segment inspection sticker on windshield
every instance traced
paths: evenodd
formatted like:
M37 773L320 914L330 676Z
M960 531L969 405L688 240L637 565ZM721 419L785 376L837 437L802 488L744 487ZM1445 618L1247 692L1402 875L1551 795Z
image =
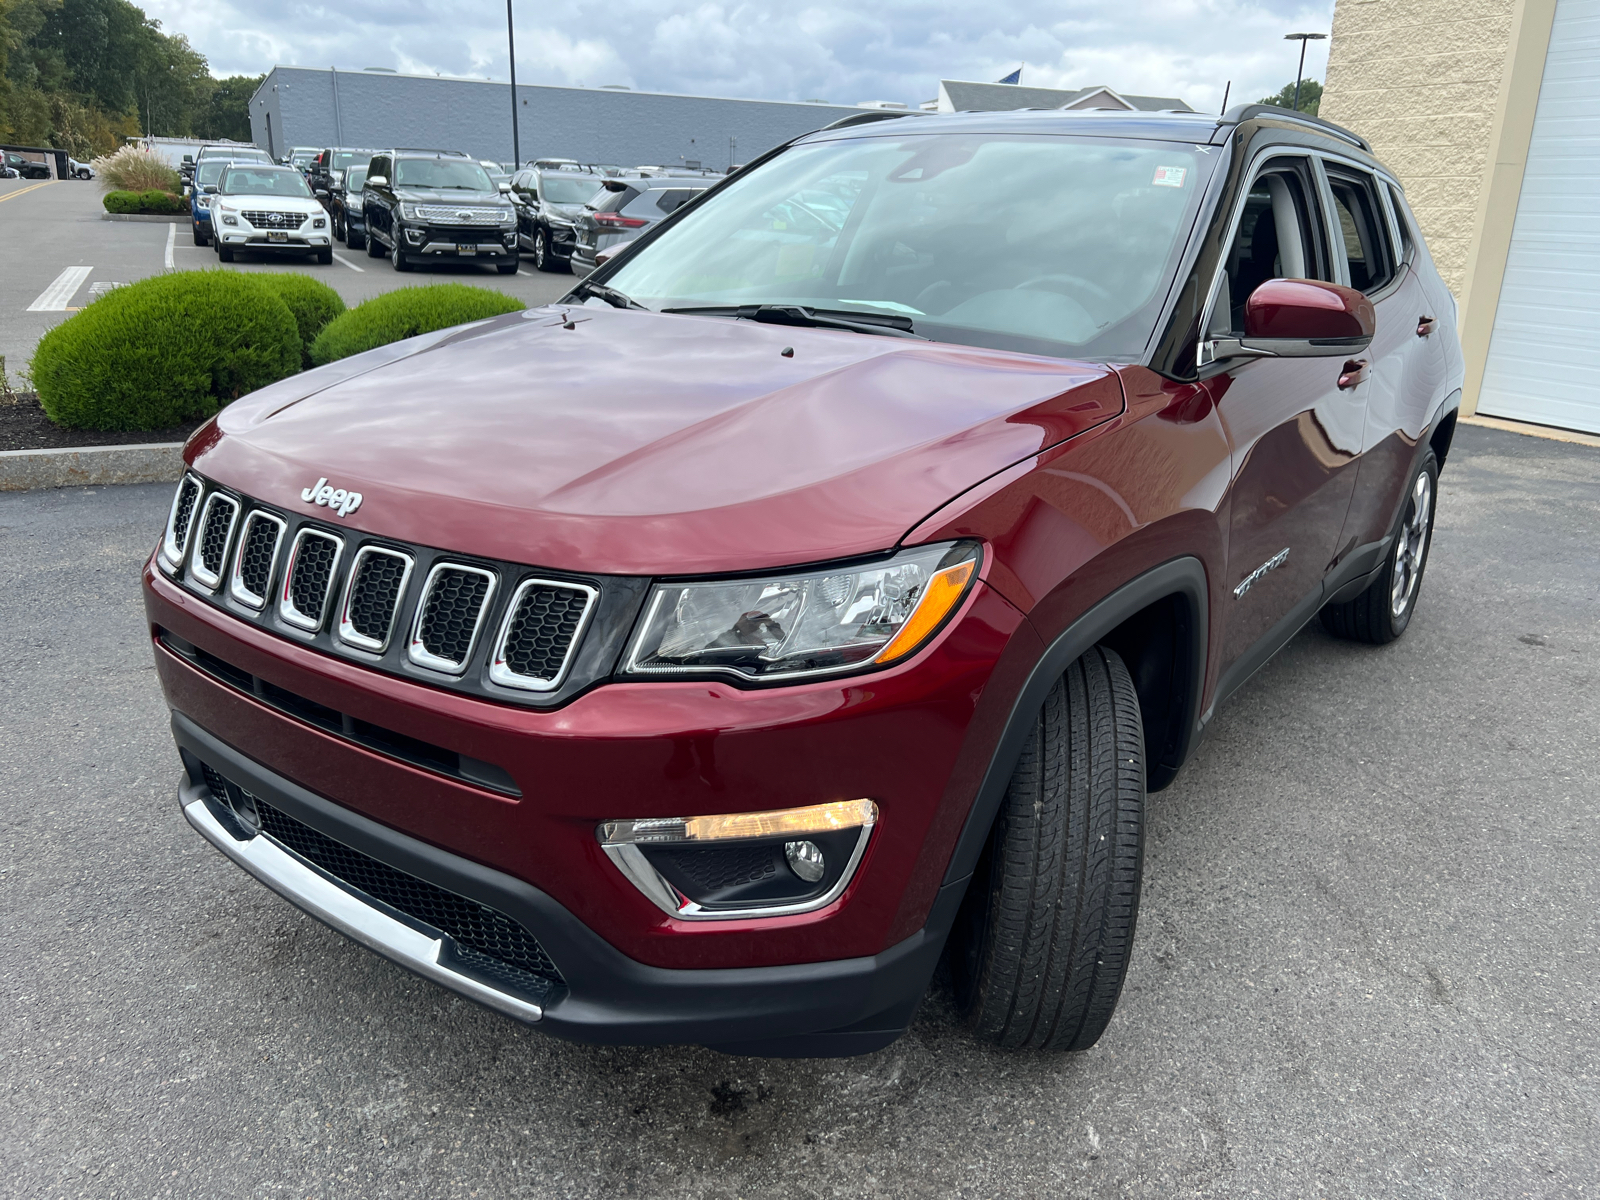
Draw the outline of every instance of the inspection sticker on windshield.
M1153 181L1153 186L1183 187L1186 178L1187 168L1182 166L1158 166L1155 171Z

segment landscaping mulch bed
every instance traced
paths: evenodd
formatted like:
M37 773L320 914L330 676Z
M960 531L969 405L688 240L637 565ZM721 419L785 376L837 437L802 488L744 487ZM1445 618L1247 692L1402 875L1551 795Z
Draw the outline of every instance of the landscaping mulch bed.
M0 450L63 449L93 446L183 442L205 421L198 419L163 430L151 431L102 431L65 429L51 422L32 393L15 393L15 400L0 392Z

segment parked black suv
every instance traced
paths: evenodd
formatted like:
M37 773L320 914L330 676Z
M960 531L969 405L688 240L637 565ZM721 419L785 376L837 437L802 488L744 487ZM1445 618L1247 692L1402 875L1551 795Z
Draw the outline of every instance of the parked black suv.
M515 209L507 194L509 185L495 185L479 163L462 152L398 149L375 153L369 164L361 200L367 236L367 253L374 258L388 255L396 271L410 270L414 264L443 259L473 259L491 262L501 274L515 274L519 263Z
M48 164L25 158L21 155L13 152L3 152L3 165L18 172L21 177L27 179L50 179L52 174Z
M576 224L586 206L601 190L606 178L594 171L573 167L552 169L529 169L518 172L511 180L511 196L517 207L519 244L522 250L532 254L536 268L546 272L567 271L576 238Z
M333 147L321 150L311 162L306 171L307 181L314 194L325 191L330 192L346 170L353 166L365 166L377 151L365 148Z

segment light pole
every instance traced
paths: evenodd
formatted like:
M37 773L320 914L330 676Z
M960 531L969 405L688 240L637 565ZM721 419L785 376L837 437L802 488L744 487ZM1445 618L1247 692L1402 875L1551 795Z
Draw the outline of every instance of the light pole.
M507 1L508 55L510 70L513 146L512 174L520 169L520 141L518 123L518 102L516 93L515 57L512 0Z
M1294 33L1285 36L1285 40L1296 40L1300 42L1300 52L1293 107L1294 111L1298 112L1306 46L1308 40L1326 40L1328 35L1320 33Z

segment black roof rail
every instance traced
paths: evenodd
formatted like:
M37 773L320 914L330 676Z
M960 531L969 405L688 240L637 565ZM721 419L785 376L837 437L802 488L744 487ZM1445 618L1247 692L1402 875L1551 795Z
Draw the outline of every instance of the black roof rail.
M1275 105L1254 103L1234 106L1218 119L1218 127L1237 125L1249 120L1264 118L1292 121L1304 123L1355 145L1369 153L1373 152L1370 143L1359 134L1316 116Z
M428 154L465 158L472 157L465 152L458 150L446 150L434 148L402 147L394 147L388 152L393 153Z
M833 130L909 116L922 116L929 115L919 110L888 110L870 109L842 118L822 127L822 130Z

